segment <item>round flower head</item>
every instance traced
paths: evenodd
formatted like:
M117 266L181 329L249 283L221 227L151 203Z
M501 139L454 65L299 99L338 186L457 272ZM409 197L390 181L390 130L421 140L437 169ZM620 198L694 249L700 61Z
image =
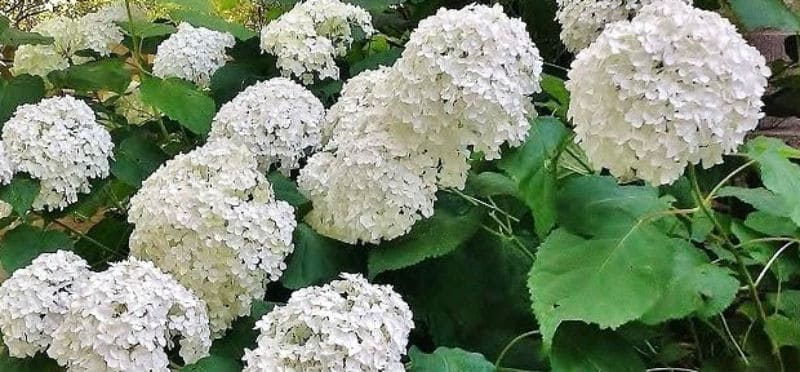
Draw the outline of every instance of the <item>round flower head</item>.
M3 340L11 356L21 358L45 351L52 341L52 334L62 322L67 311L77 283L89 278L90 272L86 261L71 252L58 250L56 253L46 253L39 256L27 267L15 271L12 276L0 285L0 331L3 335Z
M422 157L417 158L395 159L365 146L361 151L339 151L334 154L327 152L317 153L309 159L307 166L302 169L298 181L300 189L313 203L313 210L306 215L306 221L317 231L324 235L350 243L362 242L377 243L382 239L390 240L408 232L416 221L432 215L436 189L436 177L430 164L424 164L431 159Z
M371 22L371 15L362 8L335 0L310 0L297 4L294 8L263 28L261 32L261 50L277 56L277 65L285 77L294 76L301 78L304 84L312 84L315 74L321 79L328 78L339 79L339 71L333 57L344 56L353 41L352 28L358 26L369 36L374 32Z
M104 56L110 55L112 47L121 43L123 39L123 34L121 28L114 23L130 21L126 5L124 1L118 0L105 6L96 12L89 13L78 20L82 23L85 34L86 46ZM140 20L144 18L144 10L131 3L131 16L136 20Z
M653 184L669 184L679 178L687 165L701 163L706 168L722 162L722 155L734 152L743 141L747 132L755 128L762 115L760 111L769 73L764 59L755 48L748 45L729 22L717 14L697 9L678 0L668 0L645 6L632 21L619 22L608 26L593 44L579 54L572 65L567 86L572 95L568 114L575 125L576 139L596 168L609 168L613 175L620 177L636 176Z
M45 77L52 71L56 71L63 70L69 67L69 60L63 56L50 45L21 45L15 52L13 65L10 70L15 76L27 74Z
M25 172L41 181L41 190L33 205L36 210L49 209L47 210L61 209L76 201L79 193L89 193L91 179L107 177L109 173L109 159L112 155L113 144L110 136L106 129L96 122L95 114L87 104L70 96L47 98L36 104L27 104L18 107L13 117L6 122L3 128L2 135L7 156L17 171Z
M77 52L82 50L89 49L86 38L87 34L84 29L84 25L80 21L62 16L57 16L46 20L33 27L32 31L54 39L52 46L57 53L67 58L72 57Z
M178 27L178 31L160 44L154 61L153 72L156 76L164 78L176 77L191 81L201 86L207 86L210 82L211 76L221 67L225 64L226 48L234 47L235 41L232 34L214 31L201 27L196 28L188 23L181 23Z
M372 372L400 372L405 370L400 359L404 353L410 331L413 327L412 314L407 304L390 286L370 284L358 274L342 274L343 280L334 281L324 286L304 288L294 292L286 305L275 309L263 317L255 326L261 331L256 349L244 351L245 372L342 372L349 371Z
M243 144L257 156L262 169L266 169L272 164L280 164L281 171L287 174L292 169L299 167L299 160L305 156L307 150L317 150L321 143L321 122L325 113L324 105L310 91L286 78L276 78L250 86L221 108L213 122L210 137L210 142L220 138L227 138L236 143Z
M106 271L94 274L87 280L76 284L70 306L60 326L55 330L48 355L70 371L169 371L166 349L175 349L175 340L179 340L180 355L188 365L208 355L211 344L205 303L170 276L162 272L151 263L131 258L125 261L114 264Z
M556 18L562 27L560 38L570 52L577 52L589 46L600 34L607 24L615 22L628 20L634 16L641 7L661 0L557 0L558 7ZM692 0L682 0L690 5Z
M173 275L185 286L195 291L208 305L212 333L219 337L236 317L249 314L252 298L263 298L267 283L278 279L286 267L284 260L293 251L292 236L296 224L293 208L283 201L276 201L270 184L258 170L255 158L246 147L221 139L170 160L144 181L142 187L131 200L129 220L135 227L130 239L131 255L152 261L163 270Z

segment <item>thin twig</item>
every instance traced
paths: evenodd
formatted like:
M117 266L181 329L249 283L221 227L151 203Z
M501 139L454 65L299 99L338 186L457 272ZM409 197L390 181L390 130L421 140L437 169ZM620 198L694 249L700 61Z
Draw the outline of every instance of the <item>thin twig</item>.
M746 356L742 349L739 345L731 331L724 316L720 312L719 316L722 322L724 328L728 336L732 342L737 352L743 360L746 363L744 364L749 366L749 361Z
M499 369L503 360L510 349L519 342L525 338L541 334L539 330L534 330L532 331L526 332L516 337L509 342L504 348L499 355L495 363L495 367Z

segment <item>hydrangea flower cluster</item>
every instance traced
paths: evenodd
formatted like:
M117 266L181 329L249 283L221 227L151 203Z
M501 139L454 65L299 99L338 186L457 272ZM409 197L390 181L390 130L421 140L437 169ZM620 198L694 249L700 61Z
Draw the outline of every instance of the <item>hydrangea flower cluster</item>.
M16 171L24 172L41 181L41 191L34 201L33 208L37 210L50 210L61 209L76 201L79 193L89 193L91 179L107 177L109 173L109 160L112 156L113 143L110 134L96 121L95 114L87 104L70 96L47 98L36 104L28 104L19 106L12 117L3 125L2 136L6 155Z
M252 298L263 298L267 283L277 280L286 266L284 260L293 250L292 235L296 224L293 208L283 201L276 201L270 184L258 169L256 158L246 147L221 138L186 154L179 155L166 163L148 178L131 201L128 220L136 226L130 238L130 249L133 256L153 261L159 268L171 274L186 287L195 291L208 305L212 333L220 337L236 317L249 314Z
M127 9L123 1L116 1L95 12L76 19L59 16L46 20L34 27L32 31L54 39L54 43L50 45L23 45L18 48L15 54L14 65L11 70L14 75L28 74L46 77L49 72L66 69L71 64L81 64L92 59L75 54L83 50L91 50L103 56L109 55L113 47L123 40L122 30L114 22L129 20ZM136 19L144 19L144 12L140 7L132 6L131 15Z
M600 34L608 23L631 20L642 6L664 0L557 0L558 8L556 15L556 19L562 26L560 38L569 51L577 52L589 46ZM691 5L692 0L681 0Z
M231 33L214 31L203 27L194 28L191 24L183 22L178 27L178 31L161 43L158 47L153 66L153 74L161 78L176 77L193 82L201 86L207 86L210 82L211 76L221 67L225 64L226 54L226 49L235 46L235 39Z
M407 304L390 286L373 285L357 274L342 274L343 280L337 280L323 286L305 288L294 292L285 306L277 308L263 317L255 326L261 331L256 350L247 350L243 359L246 363L245 372L304 371L309 372L340 372L351 371L374 372L396 372L405 371L400 359L404 353L410 331L413 327L412 314Z
M15 168L11 161L8 157L5 147L5 143L0 139L0 185L4 185L9 183L12 179L15 172Z
M338 0L309 0L297 4L294 8L263 28L261 32L261 50L277 56L277 65L285 77L296 76L306 84L312 84L316 74L319 79L330 78L339 79L339 70L333 58L345 55L353 40L353 27L360 27L368 36L374 33L371 16L366 10L357 6L343 3Z
M568 113L575 125L576 141L584 149L595 168L608 168L613 175L620 177L637 177L656 185L672 183L682 175L687 165L701 163L705 168L721 163L723 154L732 153L743 143L746 133L755 128L762 115L761 107L769 73L763 56L737 33L735 27L716 13L701 10L676 0L671 0L645 6L633 20L609 25L593 44L579 54L573 64L567 85L572 94L571 103Z
M168 357L164 349L175 349L174 341L179 339L180 355L187 364L195 362L208 354L211 344L210 334L205 304L195 294L183 287L172 277L162 272L151 263L131 258L125 261L114 264L106 271L94 274L87 280L76 283L71 302L62 323L52 335L52 344L48 350L48 355L72 371L168 371Z
M248 87L220 109L214 119L209 140L214 141L219 138L231 139L235 143L243 144L258 157L261 169L267 169L272 164L280 164L280 170L288 175L289 170L299 168L299 160L304 157L308 150L316 151L321 145L321 127L325 112L324 106L312 93L302 86L286 78L274 78Z
M530 126L528 120L537 113L530 106L530 95L540 90L539 81L542 70L542 60L522 21L507 18L500 6L471 5L461 10L441 10L434 16L423 20L412 34L400 59L391 67L365 72L352 79L344 86L340 99L327 113L324 131L327 154L316 154L302 171L298 180L300 187L315 204L307 221L316 229L344 241L377 243L382 239L392 239L408 232L417 220L430 215L437 187L463 188L469 168L468 159L472 152L482 152L487 159L498 158L502 144L517 146L527 138ZM369 197L351 191L355 186L370 193ZM356 182L372 180L368 187ZM381 207L366 205L365 199Z
M90 273L88 265L83 259L68 251L59 251L39 255L29 266L15 271L12 276L0 285L0 331L3 335L2 339L8 349L9 355L21 358L45 351L51 344L53 332L61 325L66 314L77 283L88 279Z

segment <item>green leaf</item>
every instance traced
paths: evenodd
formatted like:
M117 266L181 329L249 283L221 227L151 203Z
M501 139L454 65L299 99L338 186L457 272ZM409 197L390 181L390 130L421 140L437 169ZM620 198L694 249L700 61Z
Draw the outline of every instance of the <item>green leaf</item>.
M775 138L761 136L748 141L746 145L747 154L750 156L759 156L766 152L774 152L787 159L800 159L800 150L787 145L782 140Z
M134 134L121 142L115 149L115 155L113 163L111 165L111 173L119 179L129 185L137 188L141 186L142 181L155 171L159 166L169 159L168 155L152 141L141 135Z
M297 185L289 178L279 172L276 171L269 174L267 177L273 188L276 195L276 199L285 201L294 207L297 208L310 202L298 189Z
M130 36L135 35L140 38L144 39L169 35L177 31L177 28L169 24L163 23L153 23L145 21L138 20L131 22L126 21L118 22L117 23L125 33Z
M265 74L263 73L262 68L254 63L234 61L226 64L217 70L211 78L210 87L213 96L219 104L228 102L232 99L240 92L249 86L257 82L266 78Z
M406 0L345 0L345 2L353 4L361 7L371 12L381 13L385 10L389 9L390 6L402 4L406 2Z
M214 101L209 97L195 88L194 84L175 78L171 78L164 80L157 78L143 76L140 88L141 96L143 102L159 109L172 119L177 121L195 134L204 135L209 132L216 109Z
M167 4L172 4L184 9L188 9L204 13L209 13L213 12L214 8L213 3L209 0L156 0L160 3Z
M119 93L125 92L129 85L131 80L131 72L126 69L124 61L117 59L104 59L72 66L64 70L50 72L47 79L59 88L69 88L84 92L103 90L107 90Z
M761 187L753 188L748 188L731 186L727 186L720 189L717 194L718 197L735 197L742 201L751 205L758 210L766 211L778 215L788 215L790 212L781 198L770 191Z
M500 195L507 195L521 199L518 188L517 182L505 175L494 172L484 172L472 175L468 178L465 192L485 198Z
M553 117L539 117L531 123L531 132L528 140L523 146L504 155L497 166L512 178L518 182L520 192L527 206L531 209L535 219L536 232L541 237L545 236L555 225L556 219L556 168L555 158L560 148L567 138L568 132L561 121Z
M60 249L71 250L74 245L69 236L59 231L49 230L42 230L41 228L28 225L21 225L13 230L7 232L0 243L0 262L4 270L10 274L16 270L26 266L41 253L51 253Z
M793 346L800 347L800 321L788 318L784 316L775 314L768 317L765 326L765 330L776 349L785 346Z
M12 46L16 46L28 44L51 44L55 41L52 37L48 37L32 32L22 31L9 26L0 36L0 45Z
M454 251L463 243L470 239L480 227L481 219L483 215L479 208L470 208L467 212L456 211L439 206L431 218L418 222L408 234L394 241L369 250L368 265L369 276L373 278L386 271L396 270L415 265L422 261L446 255Z
M374 70L381 66L391 66L399 58L402 53L402 49L394 48L371 55L352 65L349 71L351 76L354 76L366 70Z
M658 190L649 186L620 186L614 178L601 176L586 176L571 179L560 189L557 198L558 216L561 226L574 233L586 236L605 237L603 236L618 237L625 233L644 216L651 215L669 209L670 203L666 200L659 198ZM652 222L670 221L670 218L665 217Z
M778 293L770 293L766 295L769 302L778 312L790 318L800 318L800 290L785 290Z
M408 372L496 372L495 366L482 355L478 353L469 352L458 348L453 348L439 347L431 354L424 353L415 347L412 347L409 353L411 364Z
M248 29L244 26L226 21L216 16L198 11L185 9L177 9L170 12L171 19L177 22L186 22L191 24L196 27L204 27L213 30L230 33L239 40L246 40L258 36L258 33Z
M391 283L413 309L415 321L419 330L427 333L435 345L460 348L481 353L491 360L495 360L506 345L517 336L537 327L530 312L530 302L525 290L527 273L530 269L530 259L513 243L501 240L487 233L479 232L458 249L448 255L422 262L406 269L387 272L379 277L382 282ZM539 354L538 340L526 338L509 351L504 359L503 366L532 370L543 370L544 366L536 362L544 357Z
M9 356L7 351L4 347L0 347L0 371L17 372L60 372L63 370L54 360L49 358L43 354L38 354L33 357L25 358L16 358Z
M255 322L265 314L273 309L275 304L266 302L259 300L254 300L251 309L251 315L238 318L233 323L230 329L228 329L224 337L213 341L210 353L213 356L239 362L243 358L245 348L252 349L256 347L256 340L259 333L255 328ZM239 365L239 370L243 367ZM207 363L202 364L207 365Z
M780 0L730 0L729 3L732 10L748 31L753 31L766 28L772 28L790 32L800 32L800 17L791 10Z
M569 322L560 327L554 339L550 359L553 372L570 372L575 371L590 372L604 372L608 371L621 372L638 372L646 370L644 364L631 344L613 332L599 330L595 327L577 322Z
M343 272L360 272L364 262L363 257L358 250L363 250L363 248L350 246L333 239L322 236L317 233L308 225L300 223L295 230L294 234L295 250L287 262L287 267L280 280L285 287L293 290L324 283L336 278Z
M541 86L543 91L552 97L563 107L568 107L570 100L570 92L566 89L564 80L549 74L542 74Z
M21 75L12 78L9 80L0 79L0 126L10 119L16 109L19 105L37 103L44 97L45 93L44 81L39 76Z
M745 220L745 226L768 236L795 236L798 232L798 228L791 219L775 215L767 212L759 211L755 211L749 214L748 214Z
M676 245L672 276L664 294L655 304L641 319L644 323L655 324L668 320L682 318L694 313L703 317L709 317L721 312L729 306L734 299L740 284L731 274L730 270L711 264L707 256L701 251L688 244Z
M133 225L129 224L124 216L111 216L101 220L89 229L82 238L78 240L75 244L74 252L85 259L91 266L95 267L106 262L115 261L124 258L128 255L128 243L129 237L133 230Z
M14 177L10 183L4 186L0 187L0 199L10 204L15 212L20 216L24 216L31 207L35 199L38 195L40 191L40 185L38 181L31 178L27 175L23 174L19 174Z
M651 226L643 225L629 228L627 232L620 232L618 236L588 240L572 234L563 229L555 230L540 247L528 281L535 315L539 322L544 341L549 344L562 321L577 320L596 324L603 328L614 328L641 317L649 311L666 290L670 280L673 263L673 251L687 242L666 237Z
M776 149L773 149L761 152L750 151L749 155L758 162L761 172L761 177L765 187L778 196L782 207L766 210L769 212L781 216L790 218L800 227L800 193L796 192L800 189L800 166L792 163ZM770 205L770 207L777 207Z
M193 364L181 368L181 371L186 372L240 372L242 369L242 365L238 360L226 357L214 355L211 355L200 360Z

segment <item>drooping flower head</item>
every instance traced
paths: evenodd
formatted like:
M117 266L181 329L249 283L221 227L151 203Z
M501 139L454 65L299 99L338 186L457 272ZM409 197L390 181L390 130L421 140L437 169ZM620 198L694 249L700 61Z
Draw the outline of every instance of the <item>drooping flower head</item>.
M677 0L668 0L645 6L633 20L609 25L591 46L583 50L573 63L567 86L572 93L569 114L575 126L576 141L584 150L595 167L609 169L614 176L625 177L635 176L656 185L672 183L681 176L687 165L701 164L707 168L722 162L722 155L734 152L743 141L747 132L755 128L761 116L762 98L769 73L763 56L737 33L733 25L716 13L700 10Z
M110 134L96 120L94 112L87 104L70 96L46 98L36 104L28 104L19 106L12 117L4 125L2 135L6 153L14 169L24 172L41 181L41 190L33 205L35 210L46 209L50 210L61 209L76 201L79 193L88 193L90 189L90 179L103 178L109 175L109 160L112 156L113 145Z
M321 142L321 123L325 114L324 106L312 93L302 86L286 78L275 78L270 80L257 83L247 88L220 109L214 119L209 140L213 141L219 138L230 138L233 142L243 144L257 156L262 169L266 169L272 164L278 164L285 174L299 166L299 160L306 155L306 151L319 149Z
M261 332L256 350L247 350L243 359L246 364L244 372L304 371L309 372L341 372L350 371L373 372L399 372L404 370L401 358L404 353L410 331L413 327L412 314L407 304L390 286L370 284L358 274L342 274L343 280L337 280L323 286L305 288L294 292L286 305L275 309L263 317L256 325Z
M293 251L292 236L296 224L293 208L283 201L276 201L270 184L258 169L256 159L246 147L225 139L221 139L170 160L144 181L142 187L131 200L129 220L135 227L130 239L131 255L153 261L159 268L171 274L185 286L195 291L208 305L212 331L215 336L221 336L235 318L249 313L252 299L264 297L267 283L277 280L286 267L284 260Z
M76 284L69 308L61 324L52 335L53 339L47 354L70 371L150 371L168 372L169 361L166 351L176 347L175 340L180 344L180 355L188 365L208 355L211 341L205 304L191 291L180 285L175 279L161 271L150 262L131 259L113 264L106 271L94 274L87 280Z
M316 74L319 79L330 78L339 79L339 70L333 58L345 55L353 40L353 27L360 27L368 36L375 32L371 23L371 15L362 8L335 0L310 0L296 4L294 8L263 28L261 32L261 50L277 56L277 65L285 77L296 76L306 84L312 84Z
M15 271L12 276L0 285L0 331L3 335L2 339L8 349L9 355L20 358L34 355L47 349L52 341L52 334L62 322L68 310L77 283L88 279L90 273L88 265L83 259L68 251L56 251L58 252L41 254L26 267Z
M235 40L232 34L210 30L202 27L194 27L188 23L181 23L178 27L178 31L160 44L155 57L153 68L154 75L163 78L176 77L193 82L201 86L207 86L210 82L211 76L221 67L225 64L226 49L234 46Z

